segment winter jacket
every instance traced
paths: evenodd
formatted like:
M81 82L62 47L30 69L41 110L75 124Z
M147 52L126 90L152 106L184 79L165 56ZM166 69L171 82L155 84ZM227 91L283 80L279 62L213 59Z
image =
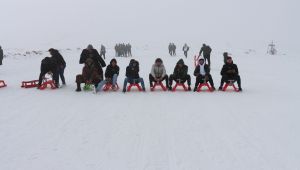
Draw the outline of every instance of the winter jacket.
M210 55L212 51L213 50L209 47L211 46L203 46L200 51L199 53L199 57L203 52L204 57L206 55Z
M83 79L85 83L90 82L100 81L102 79L100 73L99 75L98 69L94 64L88 65L86 64L83 68L82 73Z
M221 71L221 75L223 76L226 75L231 77L232 76L238 75L239 74L237 65L233 63L231 64L225 63L227 64L223 65L223 67Z
M102 67L105 67L106 65L105 61L102 58L99 54L97 50L95 49L93 49L91 53L86 49L84 49L81 54L79 63L81 64L85 63L85 62L88 58L92 58L95 64L95 66L102 70Z
M45 57L41 62L41 72L47 73L45 72L51 72L53 73L57 71L57 67L56 63L57 61L53 58L49 57Z
M177 64L174 69L173 76L178 79L185 79L188 74L188 66L184 64L184 62L181 58L177 63ZM177 66L180 64L184 65L181 67Z
M194 75L194 76L198 76L200 73L200 65L199 65L195 68ZM210 69L208 65L206 64L205 63L204 68L206 75L209 75L210 73Z
M55 50L54 54L53 54L52 58L54 58L58 67L66 67L66 63L63 57L59 52L60 51Z
M139 73L139 64L138 62L133 60L126 69L126 76L127 78L136 79L140 78ZM136 64L136 66L133 66L134 61Z
M116 65L114 68L110 62L110 65L107 66L105 73L105 78L114 78L112 77L116 74L119 75L119 66Z
M165 77L166 73L166 70L164 65L162 64L159 66L158 66L155 64L153 64L151 71L151 75L155 78L161 78Z

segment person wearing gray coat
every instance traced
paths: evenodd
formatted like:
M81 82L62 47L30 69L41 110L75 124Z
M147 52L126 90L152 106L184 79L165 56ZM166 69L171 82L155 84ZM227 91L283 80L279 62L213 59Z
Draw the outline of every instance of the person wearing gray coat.
M1 45L0 48L0 65L2 65L3 58L4 56L3 51Z
M159 82L157 83L164 81L165 79L166 83L166 87L168 88L169 83L168 82L168 75L166 74L166 70L162 60L163 59L157 58L155 62L152 67L151 72L149 75L149 77L150 87L153 88L153 82Z

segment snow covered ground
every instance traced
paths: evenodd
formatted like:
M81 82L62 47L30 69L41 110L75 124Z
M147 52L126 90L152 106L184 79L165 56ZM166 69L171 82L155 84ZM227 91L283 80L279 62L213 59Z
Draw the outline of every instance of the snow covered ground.
M300 90L297 86L299 82L297 75L300 71L298 57L292 54L270 56L261 51L245 55L245 50L230 51L239 67L244 91L240 93L228 92L200 93L186 92L149 92L148 76L152 64L156 57L162 57L169 75L172 71L175 64L183 54L177 50L178 57L168 57L167 47L136 46L133 51L135 59L139 60L141 70L140 74L146 81L147 93L135 92L126 93L116 92L101 93L96 95L89 92L75 93L75 75L81 72L82 65L78 64L79 56L81 51L74 49L61 51L67 62L66 74L67 87L56 90L50 90L24 89L20 88L21 81L37 79L41 59L49 54L44 50L42 55L31 54L26 56L18 55L14 57L13 52L25 53L25 50L9 49L4 52L9 54L4 61L4 65L0 67L0 78L6 81L8 87L0 89L0 169L7 170L92 170L96 169L107 170L197 170L201 169L256 170L260 169L271 170L295 170L300 168L300 118L299 114ZM219 74L222 64L222 52L215 49L212 58L212 75L217 88L221 78ZM121 86L124 79L125 69L131 58L117 58L121 70L118 82ZM190 53L189 58L184 60L189 66L189 74L193 72L193 60ZM107 64L114 54L113 50L109 50ZM192 46L192 55L198 51L198 47ZM192 77L193 85L196 79Z

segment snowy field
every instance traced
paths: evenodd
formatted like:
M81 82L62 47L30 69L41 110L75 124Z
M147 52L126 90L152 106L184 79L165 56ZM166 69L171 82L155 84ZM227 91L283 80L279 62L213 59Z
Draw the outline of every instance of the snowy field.
M9 49L4 52L9 55L4 59L4 65L0 67L0 79L4 79L9 86L0 90L0 170L7 170L118 170L198 170L202 169L251 170L296 170L300 168L300 118L299 114L300 90L297 86L299 82L296 75L300 72L299 63L299 57L291 54L272 56L267 55L262 51L245 54L244 50L231 51L234 61L239 67L243 89L243 93L227 92L199 93L178 91L174 93L157 91L149 92L148 74L156 57L162 58L169 74L171 73L176 62L183 56L181 51L176 51L179 55L175 57L168 56L167 47L155 48L144 46L133 48L134 58L140 62L140 75L144 77L147 88L146 93L136 91L124 94L120 91L95 94L91 92L84 92L76 93L75 75L81 72L82 65L78 65L80 50L74 49L60 49L67 62L66 75L67 86L57 90L50 90L24 89L20 88L21 81L38 79L40 62L43 57L49 56L45 49L42 55L13 55L19 52L23 54L26 50ZM222 51L214 50L212 57L212 75L217 88L221 80L220 71L222 64ZM125 76L125 68L131 58L116 58L121 69L118 81L121 86ZM197 52L199 48L194 48L185 61L192 76L194 70L192 55ZM115 53L109 48L107 62L111 60ZM191 84L195 83L194 75Z

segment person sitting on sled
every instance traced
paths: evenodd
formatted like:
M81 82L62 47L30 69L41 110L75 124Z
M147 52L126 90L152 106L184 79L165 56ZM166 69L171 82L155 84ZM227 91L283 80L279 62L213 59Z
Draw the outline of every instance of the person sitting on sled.
M226 64L224 64L222 69L221 72L222 77L221 82L219 89L220 90L222 90L223 86L224 83L229 81L230 80L238 81L237 82L239 89L239 91L242 91L241 84L241 80L238 69L237 65L233 63L232 57L228 56L227 59Z
M210 73L210 69L208 64L205 64L205 62L204 58L200 58L202 59L199 59L199 64L200 65L196 66L194 73L194 76L196 76L196 81L194 89L194 92L198 90L197 89L200 83L204 83L208 81L212 87L212 90L215 90L214 83L212 77Z
M159 82L157 83L164 81L165 79L166 83L166 85L167 89L169 85L168 82L168 75L166 74L166 70L164 65L162 59L158 58L155 61L155 62L152 67L151 72L149 75L149 77L150 87L153 88L153 82Z
M127 84L128 83L132 84L137 83L141 83L143 91L145 91L145 87L143 77L142 79L139 75L139 65L138 61L137 61L133 59L131 59L130 62L129 66L127 66L126 71L126 77L124 81L123 90L124 94L126 92Z
M170 75L169 80L169 90L172 90L172 82L175 81L177 83L185 83L187 80L188 85L188 89L190 92L191 88L191 78L189 74L188 73L188 66L184 64L184 63L183 59L180 59L177 63L174 69L174 70L173 74Z
M43 80L44 79L46 74L48 73L52 74L52 78L54 82L56 88L60 87L59 86L58 84L59 80L59 76L57 67L55 59L51 57L45 57L41 62L40 72L38 86L37 85L38 89L41 87Z
M93 60L94 64L94 65L98 70L99 74L103 77L103 71L102 67L105 67L106 65L106 63L105 62L96 49L95 50L91 44L87 46L87 48L83 50L80 56L80 60L79 63L81 64L85 64L87 59L90 58Z
M96 88L98 84L102 79L103 79L101 75L100 76L98 68L95 64L93 60L94 59L88 58L85 62L85 66L83 67L82 74L76 76L76 79L77 87L76 91L79 92L81 91L81 83L85 83L87 85L95 85Z
M105 80L104 80L99 83L97 89L96 87L96 92L101 91L102 91L104 85L108 83L111 83L112 84L112 88L114 91L117 90L117 79L119 75L119 66L117 65L117 61L116 59L112 59L110 62L110 63L107 67L105 73Z

